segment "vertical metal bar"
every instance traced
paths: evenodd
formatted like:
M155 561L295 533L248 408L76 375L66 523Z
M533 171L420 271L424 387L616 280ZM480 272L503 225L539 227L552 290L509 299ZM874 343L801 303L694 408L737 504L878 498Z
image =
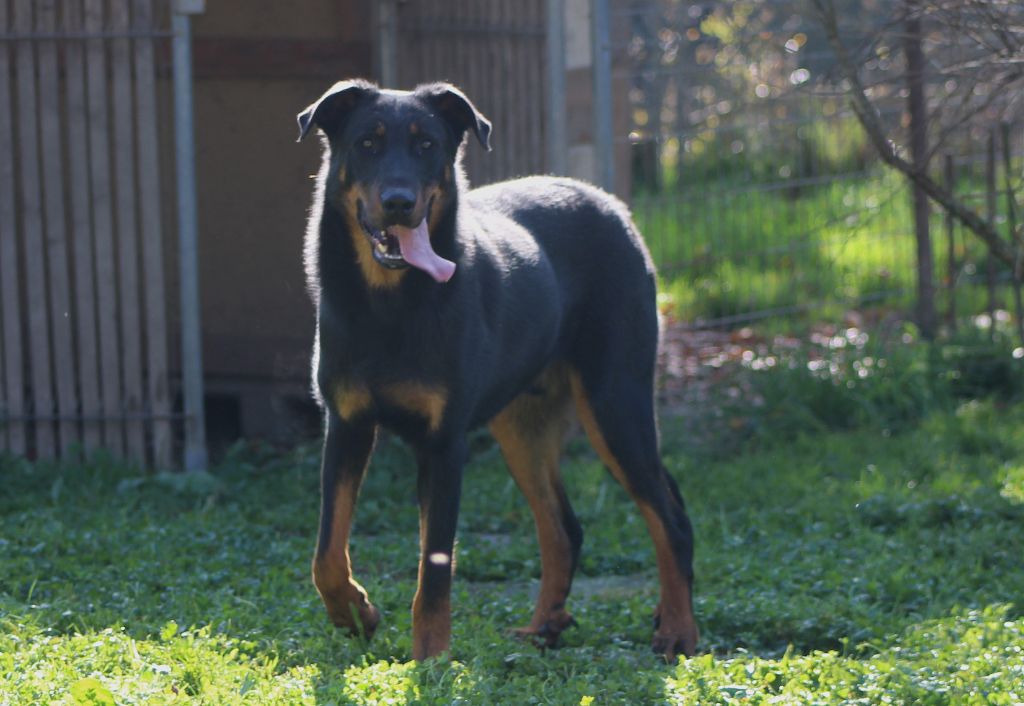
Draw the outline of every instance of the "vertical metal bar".
M111 170L110 143L112 129L109 117L108 63L105 39L101 35L106 29L106 0L84 0L84 30L90 37L85 43L89 169L89 190L95 252L95 280L97 288L97 308L102 408L104 416L104 444L115 456L122 457L124 450L124 429L120 374L121 349L119 344L117 272L115 253L113 203L114 177Z
M989 131L986 153L986 172L985 176L986 206L986 221L991 224L995 223L997 203L996 168L996 139L994 129ZM987 305L990 322L989 334L995 337L996 283L995 258L987 252L986 263L986 280L988 296L988 301Z
M378 76L382 86L389 87L398 87L397 63L396 20L397 22L395 0L381 0L376 4L378 41L377 62Z
M67 232L65 220L64 158L62 154L58 54L57 41L45 40L38 43L38 91L42 165L43 169L43 207L45 212L50 304L49 314L53 363L52 373L61 420L58 425L60 455L69 459L79 443L78 426L74 418L78 412L77 389L74 362ZM57 31L57 0L37 0L37 28L43 32Z
M530 146L529 173L542 173L547 169L549 160L546 154L548 135L546 115L546 93L543 89L546 83L546 32L537 36L531 35L526 38L527 44L524 52L529 70L527 84L531 89L529 93ZM542 32L545 25L546 0L533 0L530 6L529 20L531 28L535 27Z
M35 53L33 43L21 41L15 48L19 130L18 147L24 262L24 273L32 392L35 433L35 449L38 457L48 459L57 456L55 428L52 419L54 413L46 280L44 225L39 150L39 140ZM34 19L35 3L30 0L18 0L14 5L15 32L30 33L35 30Z
M142 417L144 396L143 387L142 337L138 256L139 237L135 164L135 115L133 99L131 42L122 36L111 41L111 92L113 125L117 126L112 135L115 179L115 220L118 237L117 257L120 288L120 322L122 357L122 407L126 415L125 428L127 458L141 465L147 464L145 426ZM110 14L110 25L115 32L127 32L131 27L129 0L110 0L108 6Z
M196 196L190 20L189 15L203 11L204 0L177 0L173 6L172 30L176 171L179 232L179 248L183 405L185 417L185 435L184 466L186 471L201 471L206 469L208 460L205 437L205 422L203 404L203 379L198 270L198 226Z
M593 104L594 132L594 144L596 163L598 167L597 180L599 185L607 191L613 192L615 187L613 115L612 101L610 14L609 0L593 0L591 5Z
M87 120L66 120L68 190L70 194L70 223L73 246L74 282L74 310L77 340L77 359L81 405L84 452L89 456L102 446L103 416L97 334L97 304L90 190L90 165L88 151L89 130ZM84 47L82 42L70 41L64 44L65 60L66 115L87 115ZM84 30L83 9L80 0L62 0L63 22L66 32L80 32Z
M957 270L955 240L955 220L947 211L944 216L947 239L947 282L948 304L946 317L949 330L955 332L957 327L956 314L956 288ZM944 161L944 170L945 184L949 193L955 193L956 182L953 156L946 153Z
M14 419L5 424L6 430L0 429L0 448L16 454L24 454L27 448L26 427L24 420L25 406L23 368L18 240L17 235L16 196L14 186L16 175L14 156L15 145L12 119L0 121L0 182L4 185L0 190L0 325L0 345L2 349L5 396L0 395L0 413L7 413ZM0 115L13 116L14 104L11 94L11 63L8 43L0 43ZM6 0L0 0L0 29L6 32L11 29Z
M905 21L905 33L904 48L907 64L908 94L908 107L910 118L910 136L912 159L915 171L923 174L928 167L927 110L925 92L925 59L922 47L922 27L918 9L915 1L911 6L912 15ZM913 184L913 196L915 235L917 250L917 317L922 336L930 341L935 336L935 318L933 273L934 261L929 229L930 205L928 196L919 185Z
M140 35L134 46L135 109L138 121L138 161L139 197L145 304L145 327L148 407L154 418L152 422L153 465L162 471L170 468L172 461L172 431L169 419L170 403L168 386L166 297L161 210L158 127L159 123L156 99L156 80L153 39ZM156 25L152 0L133 0L133 24L140 34L154 31Z
M1015 316L1015 321L1019 342L1024 343L1024 298L1021 291L1022 267L1024 263L1024 256L1017 230L1016 208L1012 172L1012 152L1010 127L1009 123L1004 121L1001 125L1001 129L1006 209L1009 241L1014 253L1014 262L1012 268L1012 293L1014 298Z

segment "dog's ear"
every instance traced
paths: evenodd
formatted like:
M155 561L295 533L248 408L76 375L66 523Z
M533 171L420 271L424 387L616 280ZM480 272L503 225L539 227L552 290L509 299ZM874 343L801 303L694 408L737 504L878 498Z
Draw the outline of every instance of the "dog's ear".
M447 83L434 83L418 86L414 93L422 98L435 108L438 112L453 128L460 140L467 130L472 129L479 142L487 151L491 150L489 139L492 124L457 87Z
M300 130L298 140L301 141L315 125L319 127L326 133L330 134L339 129L347 116L358 103L379 90L377 86L367 81L355 79L337 82L316 101L298 114L297 119Z

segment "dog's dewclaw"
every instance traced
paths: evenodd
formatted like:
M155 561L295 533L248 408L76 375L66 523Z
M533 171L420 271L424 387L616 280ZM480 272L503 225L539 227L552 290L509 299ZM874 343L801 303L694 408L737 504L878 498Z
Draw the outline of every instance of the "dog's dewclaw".
M454 263L436 254L432 249L426 218L417 227L412 229L400 226L392 226L388 228L388 232L399 239L402 258L409 264L425 272L437 281L443 283L451 279L456 267Z

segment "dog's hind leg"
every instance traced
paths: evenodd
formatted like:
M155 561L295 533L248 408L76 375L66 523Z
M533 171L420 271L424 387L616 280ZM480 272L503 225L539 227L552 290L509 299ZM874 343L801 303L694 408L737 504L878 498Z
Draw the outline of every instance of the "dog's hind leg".
M574 371L571 377L574 397L581 422L592 444L612 474L626 489L640 508L655 546L661 591L660 599L655 615L656 628L652 644L654 650L673 660L677 654L693 655L698 639L698 630L692 613L693 547L692 530L681 495L674 480L666 471L659 456L653 397L653 354L649 371L646 363L620 349L602 351L612 353L617 365L607 365L594 350L589 361L592 367Z
M380 612L371 604L363 587L353 578L349 553L349 536L357 495L374 443L376 428L372 423L350 424L329 413L324 447L321 477L322 500L319 537L312 567L313 580L332 622L354 634L361 634L371 637L379 622Z
M559 460L571 410L571 393L565 370L553 369L542 376L533 387L519 396L492 421L490 428L500 446L512 475L526 497L534 516L541 555L541 585L532 619L527 626L513 631L521 636L535 638L547 646L553 646L562 631L572 624L572 619L565 606L582 544L582 530L566 496L559 474Z

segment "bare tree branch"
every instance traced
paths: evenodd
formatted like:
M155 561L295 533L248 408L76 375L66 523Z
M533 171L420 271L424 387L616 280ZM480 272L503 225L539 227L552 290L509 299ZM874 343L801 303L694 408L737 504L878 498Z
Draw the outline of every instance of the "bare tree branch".
M1000 235L991 222L983 218L960 200L947 188L930 178L924 170L920 170L901 156L895 144L889 139L876 109L867 94L855 64L851 61L848 51L839 34L835 8L831 0L810 0L818 12L829 43L835 53L838 70L848 85L848 95L854 112L876 151L884 162L897 170L924 190L927 195L984 242L992 255L1012 270L1016 264L1015 253L1006 240Z

